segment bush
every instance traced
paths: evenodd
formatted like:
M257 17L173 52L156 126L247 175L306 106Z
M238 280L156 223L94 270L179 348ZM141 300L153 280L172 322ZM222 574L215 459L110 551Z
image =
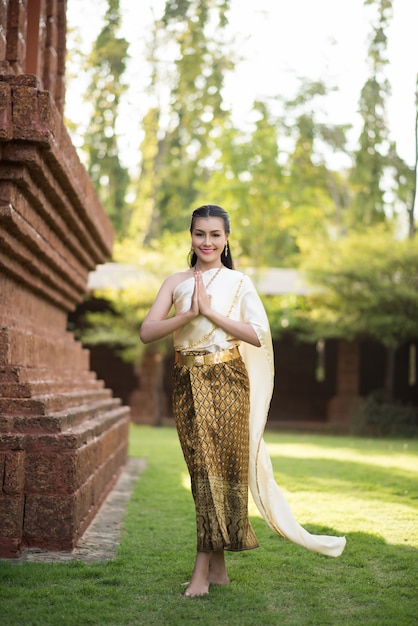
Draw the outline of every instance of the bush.
M354 434L372 436L405 436L412 437L418 435L418 408L415 406L407 406L397 402L390 402L386 401L382 390L378 390L367 396L363 402L356 407L352 414L351 419L352 427Z

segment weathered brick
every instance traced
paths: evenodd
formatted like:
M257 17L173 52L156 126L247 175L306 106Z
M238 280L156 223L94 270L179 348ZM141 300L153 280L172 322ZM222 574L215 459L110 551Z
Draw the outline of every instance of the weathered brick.
M0 538L4 538L8 537L13 538L21 536L23 522L24 506L24 496L12 496L1 494L0 497Z
M76 495L75 518L75 526L78 528L84 523L92 518L97 508L94 480L94 476L90 476L88 480L81 486Z
M4 59L6 54L6 40L7 34L6 30L7 26L7 16L8 0L0 0L0 59Z
M77 451L76 474L78 487L88 480L88 478L94 474L98 465L98 459L97 455L98 451L98 441L91 441L90 443L84 446L79 450Z
M38 451L36 454L32 453L27 453L26 464L25 489L26 494L38 494L44 492L48 492L50 484L54 484L54 492L56 491L54 481L56 458L56 454L49 454L45 451Z
M75 532L75 496L64 496L30 495L26 497L25 508L25 515L23 531L23 544L29 546L38 545L42 547L47 546L51 549L71 550L73 546L73 539Z
M14 495L23 494L23 490L25 481L25 452L21 450L16 451L11 451L6 454L3 488L4 493L8 495Z
M19 558L20 554L20 548L21 540L20 536L18 537L0 537L0 558L7 559Z
M0 82L0 140L4 141L11 139L13 135L12 112L12 105L11 90L9 85L4 82Z
M34 9L27 0L0 1L0 17L9 6L7 32L0 30L0 108L0 264L5 270L0 277L0 433L0 475L3 491L0 502L0 556L16 557L22 546L37 546L52 549L70 549L91 520L112 485L126 459L129 413L89 370L89 352L66 331L67 315L82 298L87 288L88 272L111 255L113 235L111 222L105 214L92 184L76 153L63 122L65 51L65 0L40 0L40 23L30 25L31 46L37 46L32 67L39 69L39 76L24 74L26 59L26 9Z
M4 451L0 451L0 483L1 487L3 485L5 469L6 452Z
M44 144L48 144L50 140L50 128L44 124L44 120L40 113L38 98L38 90L29 87L21 86L15 86L13 89L13 116L14 136L18 139L29 141L35 141Z

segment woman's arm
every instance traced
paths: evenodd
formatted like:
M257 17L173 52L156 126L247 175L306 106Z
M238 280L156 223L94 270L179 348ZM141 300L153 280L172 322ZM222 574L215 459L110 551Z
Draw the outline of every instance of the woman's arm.
M227 333L235 337L236 338L258 347L261 345L258 337L252 325L248 323L231 320L231 319L212 310L206 316L212 323L221 328Z
M140 333L140 338L142 342L146 344L163 338L169 335L186 324L199 314L196 294L194 293L189 311L167 318L172 306L173 291L178 282L176 275L173 275L164 282L154 302L144 320L141 326Z

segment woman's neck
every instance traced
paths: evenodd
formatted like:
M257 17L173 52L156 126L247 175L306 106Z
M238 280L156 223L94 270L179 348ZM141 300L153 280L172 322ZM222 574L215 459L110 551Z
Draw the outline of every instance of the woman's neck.
M204 273L202 272L208 271L214 269L220 269L224 267L222 263L216 264L211 265L211 264L206 265L204 264L200 264L198 261L193 267L194 272L198 271Z

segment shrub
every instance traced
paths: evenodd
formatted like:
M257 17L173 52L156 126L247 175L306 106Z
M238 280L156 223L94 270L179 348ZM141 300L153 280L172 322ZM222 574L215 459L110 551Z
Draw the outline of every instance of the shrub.
M351 416L352 429L355 434L373 436L405 436L412 437L418 435L418 409L416 406L404 405L398 402L386 401L383 390L377 390L366 397L363 402L359 404L353 412Z

